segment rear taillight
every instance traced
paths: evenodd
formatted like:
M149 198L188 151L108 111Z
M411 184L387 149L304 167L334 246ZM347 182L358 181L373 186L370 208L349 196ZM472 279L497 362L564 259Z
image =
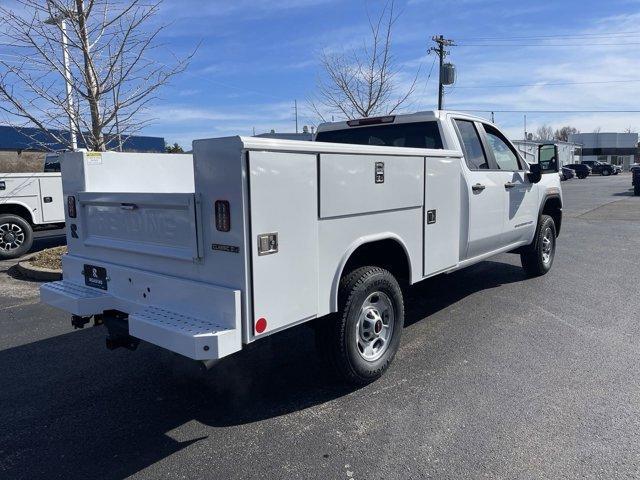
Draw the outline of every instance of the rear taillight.
M76 204L76 200L74 196L68 196L67 199L67 210L69 218L76 218L77 216Z
M230 232L230 205L228 201L222 200L217 200L215 203L215 214L216 230L224 232Z

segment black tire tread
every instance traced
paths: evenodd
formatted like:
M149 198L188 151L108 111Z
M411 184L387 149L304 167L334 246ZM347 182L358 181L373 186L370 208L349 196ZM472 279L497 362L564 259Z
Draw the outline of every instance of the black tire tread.
M552 217L547 215L541 215L533 242L521 253L521 264L527 275L531 277L540 276L546 274L550 268L546 268L543 264L539 249L539 246L542 241L542 231L546 223L551 222L552 229L555 237L556 235L556 228Z
M347 327L347 317L355 297L359 292L359 287L364 284L372 277L376 275L382 275L386 280L391 282L400 293L399 298L399 310L404 313L404 305L400 287L394 276L385 269L375 266L364 266L354 270L347 274L341 279L338 293L339 311L328 318L321 319L322 323L319 328L318 335L320 353L329 364L332 370L343 380L352 385L364 385L380 377L388 367L395 355L396 351L391 351L370 377L364 378L357 373L350 361L345 339ZM403 316L398 311L396 329L394 335L401 335Z
M0 214L0 224L8 221L20 224L25 231L26 237L24 242L19 249L15 250L10 253L0 251L0 260L6 260L19 257L27 253L31 249L33 242L33 229L30 223L21 216L10 214Z

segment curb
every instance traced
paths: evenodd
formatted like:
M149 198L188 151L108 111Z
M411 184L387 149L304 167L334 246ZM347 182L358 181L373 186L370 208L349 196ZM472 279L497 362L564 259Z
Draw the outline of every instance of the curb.
M37 267L30 264L29 260L35 257L36 253L35 253L23 258L17 265L18 271L28 279L39 281L56 281L62 279L62 271Z

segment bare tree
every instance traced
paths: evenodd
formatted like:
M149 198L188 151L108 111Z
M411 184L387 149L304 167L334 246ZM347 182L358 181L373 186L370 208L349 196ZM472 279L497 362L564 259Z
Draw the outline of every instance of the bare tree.
M571 134L575 134L580 133L578 129L574 127L570 126L564 126L559 129L556 129L554 133L554 138L555 140L567 142Z
M552 140L554 137L554 131L552 127L548 125L544 124L537 128L536 133L536 137L535 135L536 140L543 140L541 141Z
M599 134L601 132L602 128L603 127L599 126L595 128L594 127L593 133Z
M0 6L0 44L4 47L0 57L0 111L5 113L7 122L15 126L31 126L45 132L49 141L71 147L70 136L60 132L68 132L70 118L73 130L88 149L99 151L117 148L121 131L129 135L137 132L151 121L143 112L157 96L159 89L173 77L185 69L193 53L182 59L175 58L170 66L152 58L160 45L156 39L164 26L153 21L160 5L159 1L127 0L15 0L13 8ZM70 95L65 90L65 75L69 75ZM67 63L63 53L64 43L69 47Z
M316 98L311 101L311 108L323 121L328 113L347 118L366 117L393 113L406 103L414 92L418 75L417 72L412 82L398 94L397 70L391 50L393 27L398 18L395 8L395 0L389 0L384 6L379 16L375 19L368 15L368 21L371 38L360 48L348 53L331 54L323 51L320 59L324 76L318 81Z

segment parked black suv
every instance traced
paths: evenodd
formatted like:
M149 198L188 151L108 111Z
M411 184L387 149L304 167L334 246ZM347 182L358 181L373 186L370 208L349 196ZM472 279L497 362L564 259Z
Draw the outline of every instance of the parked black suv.
M600 174L604 176L608 176L614 174L615 174L615 169L612 165L605 163L593 160L584 160L580 163L590 166L593 174Z
M570 168L576 172L576 176L580 179L584 179L585 178L591 174L591 169L588 165L584 164L569 164L563 166Z

